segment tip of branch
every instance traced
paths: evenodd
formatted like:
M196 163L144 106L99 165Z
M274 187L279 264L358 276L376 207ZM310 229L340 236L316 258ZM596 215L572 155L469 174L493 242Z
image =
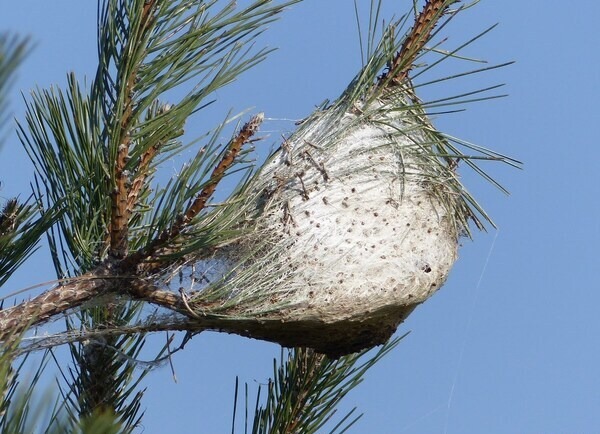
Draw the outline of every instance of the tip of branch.
M449 6L461 0L427 0L421 12L415 19L415 23L405 38L401 48L389 65L389 70L379 78L379 86L396 86L402 84L407 78L410 71L413 67L414 61L424 48L431 36L433 31L439 20L448 12Z
M264 112L260 112L251 118L246 125L247 125L248 130L249 129L254 133L256 129L261 125L264 120Z

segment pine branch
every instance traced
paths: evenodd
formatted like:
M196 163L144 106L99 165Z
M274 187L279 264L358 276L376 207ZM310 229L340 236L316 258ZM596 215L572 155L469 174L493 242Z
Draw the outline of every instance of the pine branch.
M369 369L394 348L405 335L387 343L373 355L361 364L360 362L368 357L366 351L334 359L305 348L296 348L292 350L283 350L279 366L275 366L273 378L269 381L266 402L261 406L257 403L252 429L253 434L279 433L283 434L304 433L309 434L317 432L332 422L338 404L349 392L361 382L365 373ZM353 416L355 407L339 421L331 430L331 434L344 432L362 416Z
M20 333L30 327L47 322L48 320L69 310L76 308L84 303L109 292L111 287L115 284L115 279L111 279L109 274L105 271L99 271L95 274L90 273L76 278L65 280L62 284L31 299L0 311L0 341L7 340L13 333Z
M221 160L212 173L209 180L195 200L190 205L184 215L180 225L182 227L175 226L171 232L171 236L175 235L181 231L185 225L192 221L192 219L202 211L210 197L214 194L216 188L227 172L233 165L244 144L247 144L258 129L264 118L264 114L260 113L252 118L244 125L236 136L229 144Z
M127 257L121 264L123 270L137 268L144 259L156 257L159 250L164 248L174 241L177 237L205 207L208 201L215 191L217 187L228 171L234 164L244 145L248 143L255 134L263 120L264 116L262 113L251 118L241 129L225 148L223 155L200 192L188 206L184 213L176 217L172 226L146 247ZM144 266L144 272L148 273L157 267L166 265L153 262Z
M116 162L115 173L116 186L112 195L111 202L110 243L110 254L117 258L121 258L125 256L127 252L128 242L128 234L129 212L128 201L130 194L128 186L129 182L125 171L125 167L128 160L128 145L124 143L119 148Z
M141 191L147 186L147 181L152 162L157 155L161 144L158 145L151 147L145 151L140 160L138 167L136 171L136 175L131 184L131 188L128 193L127 202L127 211L128 215L132 215L136 206L139 203Z
M218 300L213 303L194 300L184 293L177 294L159 287L145 278L115 275L114 268L101 267L80 277L62 280L60 285L18 305L0 311L0 342L15 333L46 323L59 315L75 311L87 303L97 301L104 307L112 300L116 302L122 301L124 296L128 296L131 300L147 302L178 315L164 317L156 321L149 317L147 323L141 322L132 326L113 321L112 326L107 319L83 330L81 336L116 336L163 330L183 330L195 333L210 330L225 332L278 343L284 346L307 346L335 358L376 344L383 344L395 329L387 323L392 319L396 321L398 312L387 312L391 317L378 317L379 325L366 328L365 322L350 319L332 324L316 321L308 329L303 321L296 322L288 320L284 328L278 315L267 317L245 316L234 307L221 313L214 313L222 309L222 301ZM410 314L411 308L404 315Z
M136 102L133 97L137 86L138 72L141 65L137 59L129 59L129 53L140 51L149 35L153 29L153 25L156 21L155 13L157 6L156 0L151 0L137 3L142 8L140 14L130 10L129 21L130 25L135 23L135 18L140 17L140 23L138 29L134 24L128 31L129 38L120 54L122 58L117 57L115 60L118 66L125 65L129 71L124 80L124 87L119 89L119 94L124 96L124 100L120 104L121 116L118 122L120 130L114 172L115 187L111 196L110 247L109 252L113 257L122 258L127 254L129 241L129 222L131 215L131 207L127 205L131 196L129 178L126 168L130 159L131 135L134 106ZM148 151L143 155L149 157Z
M135 362L145 342L144 334L107 336L101 341L88 341L80 345L71 345L71 352L74 364L74 370L70 372L71 379L69 388L77 401L70 405L77 410L78 415L77 419L93 419L102 414L114 415L113 424L119 428L119 432L132 432L138 425L143 415L140 402L145 390L137 390L141 380L149 371L151 366L140 366ZM136 315L136 310L126 306L119 307L116 302L113 309L87 309L95 314L83 324L83 328L95 327L99 324L108 327L121 327L131 322ZM69 323L69 330L82 328Z
M378 86L392 86L401 85L407 78L410 71L414 65L414 61L421 52L426 44L430 39L433 30L438 22L448 9L450 5L456 3L461 0L427 0L421 12L416 19L415 23L408 35L405 38L401 48L394 58L388 65L388 71L381 75L378 81Z

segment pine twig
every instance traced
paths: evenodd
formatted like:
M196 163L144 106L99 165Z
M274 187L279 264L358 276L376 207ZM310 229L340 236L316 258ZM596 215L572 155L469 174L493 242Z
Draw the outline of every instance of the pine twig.
M234 138L228 145L221 160L213 170L207 183L201 191L190 204L184 213L178 216L171 227L163 232L147 246L130 255L123 260L121 264L121 270L128 270L139 265L144 258L152 257L162 248L179 235L184 228L205 208L206 204L215 191L219 183L223 178L228 170L234 163L244 144L248 143L264 119L264 113L259 113L253 117L245 124ZM151 269L156 264L152 263L148 268Z
M0 310L0 341L4 341L14 335L23 332L32 326L43 323L55 316L75 308L92 299L106 293L110 292L110 288L116 284L116 280L122 280L112 278L107 270L95 270L94 272L75 278L66 280L60 285L39 295L12 307Z
M110 252L113 257L122 258L126 256L128 248L128 238L129 218L131 214L131 208L129 204L131 183L126 168L128 162L131 143L130 130L134 103L132 97L136 83L139 65L126 77L125 90L126 99L123 104L124 109L120 121L120 140L117 152L115 170L115 187L112 193L111 202L110 243ZM143 32L150 30L153 22L153 12L156 6L156 0L147 0L143 7L141 22Z
M137 171L137 176L133 179L127 200L127 210L130 216L136 204L140 193L145 184L150 166L154 158L158 152L158 146L154 146L146 150L142 156Z
M378 81L378 86L392 86L402 84L407 78L410 71L414 65L414 61L430 38L431 34L437 23L451 5L461 0L427 0L423 9L416 19L415 24L404 41L400 50L388 66L388 71L381 75Z
M187 210L181 222L184 225L188 223L204 209L208 200L213 194L218 184L223 178L228 169L232 166L243 145L249 142L250 138L255 134L258 128L264 119L264 113L259 113L250 119L242 128L235 138L229 143L228 148L219 163L213 171L207 184L197 196Z
M112 256L119 258L126 255L128 240L128 223L129 217L128 206L129 186L128 177L125 170L126 163L129 158L129 142L125 143L121 143L119 146L115 170L116 185L111 198L111 206L112 210L111 214L110 249Z

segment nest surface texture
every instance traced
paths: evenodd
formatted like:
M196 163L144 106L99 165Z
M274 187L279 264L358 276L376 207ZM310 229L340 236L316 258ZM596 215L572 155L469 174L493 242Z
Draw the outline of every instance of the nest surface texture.
M286 323L341 324L345 322L361 323L364 331L372 321L379 328L383 320L391 333L410 312L443 285L456 258L459 234L450 190L445 187L438 172L442 167L450 181L454 181L451 170L432 154L429 140L424 132L427 123L412 113L390 111L389 106L376 102L366 107L355 106L350 112L331 109L318 112L306 121L263 168L253 181L252 210L256 226L236 244L225 250L228 263L240 263L233 279L237 288L250 288L257 294L270 294L252 308L254 312L265 312L264 318L277 318Z

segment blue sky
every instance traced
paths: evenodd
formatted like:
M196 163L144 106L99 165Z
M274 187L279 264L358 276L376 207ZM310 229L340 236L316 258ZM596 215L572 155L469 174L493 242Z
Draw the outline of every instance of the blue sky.
M497 22L501 25L467 50L469 54L498 63L515 60L515 65L487 74L426 89L430 97L452 94L454 86L481 87L504 82L510 97L471 105L466 113L437 117L434 124L441 130L523 160L523 171L493 165L489 170L513 193L508 198L475 177L465 174L465 182L498 224L500 230L476 235L474 241L464 240L459 260L445 286L407 319L398 332L412 331L396 349L367 374L365 381L344 402L346 410L356 405L365 415L351 433L531 433L596 432L600 424L600 353L598 349L600 289L596 276L599 265L597 247L600 242L600 211L599 148L594 131L599 122L599 57L592 30L600 10L597 2L581 1L574 5L549 6L550 2L496 2L484 0L442 31L454 46ZM218 92L215 116L223 117L231 106L238 110L255 107L269 118L262 129L276 137L293 129L293 120L305 117L321 100L335 98L361 66L353 0L307 0L293 8L263 36L262 42L280 49L229 89ZM235 375L253 387L267 381L278 346L209 332L194 339L185 351L174 356L178 384L166 367L149 374L144 433L179 432L228 433ZM23 0L2 5L0 27L31 36L36 47L22 67L13 98L15 115L22 119L23 109L17 90L65 84L67 71L75 71L80 78L95 71L95 2ZM27 193L32 171L16 137L12 135L0 153L1 198ZM41 253L6 286L13 290L54 277L47 256ZM384 0L384 18L406 12L412 1Z

